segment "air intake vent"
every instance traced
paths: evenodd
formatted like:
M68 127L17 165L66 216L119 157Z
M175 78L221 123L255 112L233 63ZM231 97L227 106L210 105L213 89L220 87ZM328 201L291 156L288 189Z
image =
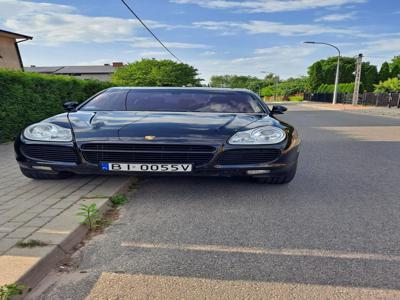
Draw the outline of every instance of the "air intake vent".
M218 159L217 164L226 165L247 164L268 163L278 159L281 154L281 150L277 149L239 149L237 150L228 150L224 152L220 155Z
M73 148L71 147L60 146L52 145L42 145L24 144L21 147L21 152L30 158L37 160L53 161L60 162L71 162L78 163L78 158Z

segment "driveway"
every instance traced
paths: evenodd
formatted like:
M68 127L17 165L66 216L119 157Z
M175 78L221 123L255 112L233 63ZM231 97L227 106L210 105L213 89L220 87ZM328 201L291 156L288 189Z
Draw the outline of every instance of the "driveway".
M377 299L400 299L400 120L338 111L319 109L300 104L291 106L283 118L297 127L303 140L298 174L290 185L258 185L247 180L210 178L148 178L141 181L137 191L123 210L121 218L101 235L91 241L74 256L79 263L76 270L66 274L53 273L42 283L42 299L125 299L211 299L247 298L252 299Z

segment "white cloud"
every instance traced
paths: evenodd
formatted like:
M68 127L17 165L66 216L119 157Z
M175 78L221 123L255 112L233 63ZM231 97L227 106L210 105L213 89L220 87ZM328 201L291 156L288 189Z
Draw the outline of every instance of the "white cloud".
M212 56L218 53L214 51L205 51L199 54L202 56Z
M33 43L38 43L48 45L56 45L75 42L86 43L96 42L100 43L119 42L133 42L139 35L139 30L142 30L142 26L137 20L112 17L104 17L88 16L77 13L77 11L74 7L49 3L40 3L12 0L0 0L0 22L4 24L8 29L30 35L34 37ZM146 20L147 25L152 28L173 29L179 26L164 24L156 21ZM189 44L177 43L170 43L173 47L180 48L190 48ZM159 47L158 43L149 44L145 47Z
M365 46L364 52L368 55L369 53L374 54L393 53L393 55L397 53L398 56L400 53L400 38L384 38L382 39L378 39L365 43L366 47Z
M211 47L209 45L194 43L172 42L164 42L164 43L168 48L175 49L207 49ZM132 41L131 46L135 48L160 48L161 46L158 42L150 38L145 38L139 37L131 40Z
M320 22L337 22L346 20L350 20L355 18L355 12L349 12L351 13L341 14L331 14L320 17L316 19L315 20L315 21Z
M97 65L112 64L112 62L115 62L115 59L109 58L100 58L102 59L97 59L84 61L80 61L76 63L70 65L78 65L82 66L87 65Z
M169 0L172 2L180 4L194 4L202 7L216 9L230 9L248 12L249 13L258 13L262 12L267 13L283 11L296 11L300 10L324 8L335 7L353 3L362 3L367 0L255 0L245 1L223 0Z
M357 34L358 31L350 29L335 28L312 24L313 25L305 24L285 24L276 22L262 21L250 21L245 23L233 22L203 21L205 22L197 22L193 23L194 26L200 28L217 31L234 33L243 30L250 34L267 34L265 33L275 34L283 36L304 36L324 34Z
M139 54L140 57L145 58L166 58L164 57L171 55L165 51L144 51Z

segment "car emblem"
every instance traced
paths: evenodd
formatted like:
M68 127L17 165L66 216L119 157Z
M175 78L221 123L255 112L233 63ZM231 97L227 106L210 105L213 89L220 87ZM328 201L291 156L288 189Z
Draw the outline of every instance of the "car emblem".
M155 136L145 136L144 138L145 140L149 140L150 141L155 139Z

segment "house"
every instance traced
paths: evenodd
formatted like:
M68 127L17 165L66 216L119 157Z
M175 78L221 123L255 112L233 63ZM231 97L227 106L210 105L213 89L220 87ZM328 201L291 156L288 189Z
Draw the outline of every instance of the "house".
M0 68L4 68L16 70L23 70L23 65L20 53L18 46L19 43L32 39L32 37L12 32L3 30L0 29Z
M103 81L107 81L111 80L112 75L116 69L123 66L123 62L113 62L111 65L109 64L89 66L66 66L44 67L36 67L38 66L25 67L25 72L32 72L45 74L62 75L74 76L80 79L94 79Z

